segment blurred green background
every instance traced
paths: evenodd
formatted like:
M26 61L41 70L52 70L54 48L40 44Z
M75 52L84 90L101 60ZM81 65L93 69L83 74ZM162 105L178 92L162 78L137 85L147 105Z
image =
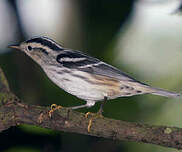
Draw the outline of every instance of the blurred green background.
M80 50L100 59L121 69L137 79L156 87L167 88L165 89L181 92L182 88L182 73L181 69L182 61L182 16L171 13L180 6L180 1L176 0L110 0L11 0L0 0L0 65L3 69L8 79L11 90L21 99L28 104L32 104L46 106L56 103L66 107L83 104L85 102L65 92L59 88L49 80L40 67L27 56L21 52L6 48L10 44L15 44L32 37L37 36L47 36L57 41L65 47ZM67 133L50 130L27 125L16 126L0 133L0 151L7 152L68 152L77 151L82 152L89 151L100 152L98 151L113 152L134 152L138 151L145 152L161 151L170 152L176 150L148 144L116 141L76 134ZM108 101L104 108L104 116L115 119L159 125L168 125L182 127L182 102L177 102L181 100L169 99L152 95L141 95L125 98L119 98L114 100ZM100 102L91 109L80 109L79 111L84 113L88 111L96 112L99 108Z

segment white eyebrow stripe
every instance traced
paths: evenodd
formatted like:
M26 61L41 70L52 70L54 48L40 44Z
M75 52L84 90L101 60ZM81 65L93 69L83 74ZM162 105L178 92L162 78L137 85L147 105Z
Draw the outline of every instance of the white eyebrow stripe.
M86 60L88 58L75 58L63 57L65 58L61 58L60 61L61 62L77 62Z

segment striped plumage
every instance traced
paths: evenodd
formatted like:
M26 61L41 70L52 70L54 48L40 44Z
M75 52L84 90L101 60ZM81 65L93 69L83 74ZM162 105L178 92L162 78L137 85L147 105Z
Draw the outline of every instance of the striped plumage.
M119 97L150 93L152 94L169 97L178 97L182 95L177 93L167 91L160 89L151 87L134 79L118 69L95 58L89 56L79 51L64 48L58 44L54 41L46 37L37 37L26 41L17 46L10 46L19 49L23 51L40 65L50 79L58 86L71 94L76 96L88 102L84 105L73 107L73 109L92 106L98 101L104 100L105 98L109 99L113 99Z

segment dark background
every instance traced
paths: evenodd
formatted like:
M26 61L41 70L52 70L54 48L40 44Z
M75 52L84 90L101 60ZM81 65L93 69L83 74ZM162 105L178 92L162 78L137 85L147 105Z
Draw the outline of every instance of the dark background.
M7 49L7 45L17 43L34 36L48 36L68 48L82 50L87 53L119 68L141 81L148 83L155 86L180 91L182 82L181 61L182 55L181 51L182 44L180 40L182 31L182 18L176 14L171 14L179 4L166 10L166 4L172 1L165 1L154 2L151 0L142 0L138 1L132 0L117 0L113 1L109 0L42 0L31 0L27 1L19 0L2 0L0 3L0 30L1 34L0 39L0 64L8 79L11 90L21 99L28 104L32 104L45 106L49 106L53 103L59 104L66 107L83 104L83 101L63 91L50 81L39 66L23 53L18 51ZM41 128L34 126L22 125L17 127L13 127L0 133L0 151L11 152L19 152L23 151L32 152L40 152L61 151L65 152L78 151L95 151L115 152L124 151L170 151L170 149L152 145L108 140L103 138L99 138L76 134L66 133ZM115 119L128 121L162 125L171 125L181 127L182 123L181 115L182 113L182 104L175 100L149 95L143 95L126 98L119 98L108 102L104 108L104 116ZM96 112L101 104L97 103L93 108L77 110L84 113L88 111ZM161 14L165 14L166 22L161 19L164 19ZM151 22L160 20L162 22ZM142 14L142 10L147 11ZM145 21L149 21L148 25Z

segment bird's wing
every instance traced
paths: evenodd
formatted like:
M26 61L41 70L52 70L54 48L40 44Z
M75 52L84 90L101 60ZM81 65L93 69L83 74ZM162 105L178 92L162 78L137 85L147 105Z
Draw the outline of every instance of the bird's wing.
M129 76L125 73L114 67L101 61L100 60L93 57L91 57L79 51L76 51L68 50L62 53L57 56L57 62L58 62L63 66L71 69L75 69L92 74L105 76L119 80L125 81L136 82L142 83L138 81Z

